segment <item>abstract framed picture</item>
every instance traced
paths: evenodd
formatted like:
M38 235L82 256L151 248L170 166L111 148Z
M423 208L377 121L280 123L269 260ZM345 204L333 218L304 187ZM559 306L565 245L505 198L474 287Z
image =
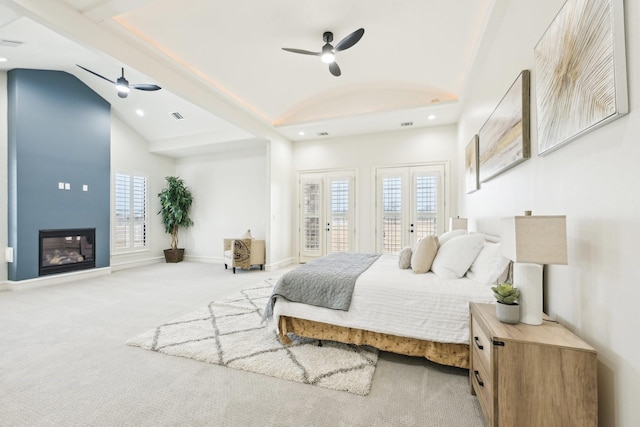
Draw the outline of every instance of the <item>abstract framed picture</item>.
M567 0L534 49L534 65L536 84L538 155L543 155L553 151L580 136L628 113L628 102L625 48L623 0Z
M478 156L479 182L485 182L503 172L526 160L530 157L530 70L523 70L519 75L490 116L479 131L479 145Z
M476 134L468 144L465 149L465 172L466 192L467 194L475 192L479 189L478 160L478 135Z

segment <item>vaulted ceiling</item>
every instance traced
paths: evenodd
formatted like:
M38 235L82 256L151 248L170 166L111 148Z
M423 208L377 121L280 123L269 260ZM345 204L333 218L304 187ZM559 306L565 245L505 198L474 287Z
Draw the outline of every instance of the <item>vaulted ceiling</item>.
M417 127L455 123L474 64L482 54L483 38L497 19L496 4L507 0L368 0L305 2L298 0L236 0L229 2L194 0L179 2L169 0L0 0L0 57L7 58L0 69L31 68L70 71L111 103L114 113L144 136L155 151L175 157L249 146L277 136L295 141L402 129L402 125ZM333 45L358 28L366 29L360 42L335 56L343 74L335 78L319 57L283 51L284 47L320 52L325 31L334 32ZM130 83L154 83L164 88L157 92L133 91L125 100L117 97L112 84L76 67L77 63L115 81L123 67ZM176 121L171 112L179 112L185 120ZM144 109L144 118L134 114L137 109Z

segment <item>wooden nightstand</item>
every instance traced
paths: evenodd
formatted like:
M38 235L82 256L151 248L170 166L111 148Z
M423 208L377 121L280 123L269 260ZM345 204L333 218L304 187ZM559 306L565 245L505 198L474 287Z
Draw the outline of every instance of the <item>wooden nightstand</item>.
M520 323L515 325L503 324L495 318L495 305L470 303L470 382L472 394L477 394L484 414L490 426L597 426L597 355L594 349L561 325L545 316L542 326L533 326Z

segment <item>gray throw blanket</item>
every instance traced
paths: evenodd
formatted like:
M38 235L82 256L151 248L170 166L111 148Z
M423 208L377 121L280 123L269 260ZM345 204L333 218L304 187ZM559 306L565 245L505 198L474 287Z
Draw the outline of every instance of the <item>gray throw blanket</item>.
M283 275L278 281L266 306L263 317L263 322L272 316L276 298L280 296L292 302L296 302L333 309L347 311L350 307L352 295L355 285L356 279L379 258L381 254L370 254L345 252L330 254L303 265Z

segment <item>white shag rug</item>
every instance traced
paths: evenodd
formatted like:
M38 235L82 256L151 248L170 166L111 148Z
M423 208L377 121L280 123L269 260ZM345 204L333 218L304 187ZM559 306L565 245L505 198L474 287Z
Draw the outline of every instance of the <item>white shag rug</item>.
M268 329L261 321L262 314L274 285L266 281L251 288L242 290L237 294L219 301L210 302L206 307L159 326L130 340L126 344L174 356L179 356L270 376L362 395L368 395L379 352L371 347L350 345L324 340L319 347L317 340L295 338L293 344L286 346L280 343L276 333Z

